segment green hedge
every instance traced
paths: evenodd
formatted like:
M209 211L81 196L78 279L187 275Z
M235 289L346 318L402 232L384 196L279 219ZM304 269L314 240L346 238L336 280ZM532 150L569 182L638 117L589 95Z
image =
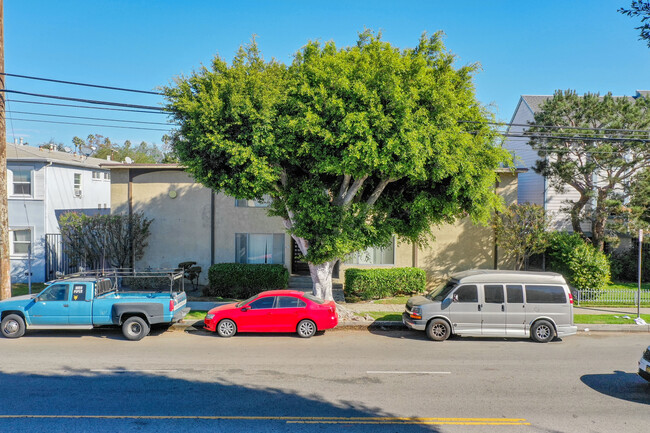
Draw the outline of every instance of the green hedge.
M363 300L378 299L395 296L403 295L407 295L424 292L426 288L426 274L424 270L416 268L360 269L358 268L350 268L345 271L345 286L344 291L346 298L351 297L359 298Z
M638 247L633 247L622 250L617 250L612 253L610 257L612 276L615 281L638 282ZM642 273L641 271L642 282L650 282L650 243L643 243L642 254Z
M568 283L577 289L593 289L598 291L604 288L610 281L610 263L608 258L603 252L599 251L591 244L586 242L577 234L571 234L564 232L553 232L549 237L550 244L546 252L549 259L549 270L561 273L566 278Z
M266 290L281 289L287 289L289 277L289 272L283 265L277 264L250 264L223 263L210 266L208 271L209 285L203 289L204 296L209 296L240 299L245 299Z

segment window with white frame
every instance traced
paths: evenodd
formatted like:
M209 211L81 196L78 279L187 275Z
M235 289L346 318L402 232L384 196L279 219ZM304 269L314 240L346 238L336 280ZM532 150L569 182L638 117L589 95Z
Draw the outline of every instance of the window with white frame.
M16 167L11 170L13 175L13 195L31 195L32 169L28 167Z
M261 234L235 233L235 242L236 254L235 261L238 263L261 264L284 264L284 234Z
M394 258L395 242L394 239L390 246L383 248L371 247L363 251L357 252L351 255L345 260L345 264L352 265L394 265Z
M95 180L100 180L102 176L102 173L98 171L92 171L92 179Z
M74 195L78 197L82 196L82 184L81 173L74 173Z
M31 229L16 229L11 231L10 241L11 247L10 254L13 255L27 256L29 253L31 245Z
M260 200L256 200L236 199L235 202L235 207L251 207L264 208L269 206L271 202L270 196L266 195Z
M104 172L104 180L110 180L110 172Z

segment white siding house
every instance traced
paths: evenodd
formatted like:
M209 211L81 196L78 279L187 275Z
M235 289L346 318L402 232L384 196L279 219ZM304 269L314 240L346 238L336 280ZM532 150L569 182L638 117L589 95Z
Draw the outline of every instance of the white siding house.
M99 166L104 160L59 151L7 143L7 151L8 211L9 215L11 274L12 282L25 282L28 278L29 260L31 251L31 270L33 282L41 282L52 279L55 275L46 275L46 234L60 234L58 219L64 212L74 211L92 214L110 212L110 171Z
M504 145L514 156L516 168L529 168L528 172L519 174L518 197L518 203L532 203L543 206L552 219L552 226L557 230L572 230L570 218L567 212L562 209L568 208L568 202L573 202L579 200L579 193L573 188L568 186L561 192L552 186L545 177L537 173L532 169L535 165L536 161L542 158L529 144L529 140L523 134L527 128L526 125L534 121L534 115L546 100L552 98L552 95L522 95L512 117L508 137ZM582 229L586 232L590 232L591 228L589 224L583 222ZM647 97L647 91L638 91L635 97Z

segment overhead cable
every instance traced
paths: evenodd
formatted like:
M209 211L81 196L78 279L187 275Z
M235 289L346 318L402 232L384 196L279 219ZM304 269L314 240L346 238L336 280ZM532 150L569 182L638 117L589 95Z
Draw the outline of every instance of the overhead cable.
M148 94L164 96L164 94L159 92L151 91L139 90L124 88L109 86L84 83L68 81L60 80L38 77L23 75L7 73L0 72L0 75L19 78L29 79L43 81L65 84L81 86L113 90L146 94Z

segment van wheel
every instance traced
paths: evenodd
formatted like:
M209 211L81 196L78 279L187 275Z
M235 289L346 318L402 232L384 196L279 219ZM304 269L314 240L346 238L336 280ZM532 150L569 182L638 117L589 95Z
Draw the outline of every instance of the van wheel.
M535 341L541 343L545 343L549 342L553 339L555 335L555 331L553 325L549 321L545 320L539 320L532 325L531 332L531 338Z
M7 338L18 338L24 335L25 331L25 323L22 317L16 314L10 314L5 317L2 321L0 325L1 331L3 336Z
M433 319L427 324L426 331L427 336L432 340L437 341L443 341L447 339L451 334L450 325L443 319Z
M129 317L123 324L122 329L123 335L129 340L138 341L144 338L148 334L150 330L149 326L145 320L140 317L136 316Z

